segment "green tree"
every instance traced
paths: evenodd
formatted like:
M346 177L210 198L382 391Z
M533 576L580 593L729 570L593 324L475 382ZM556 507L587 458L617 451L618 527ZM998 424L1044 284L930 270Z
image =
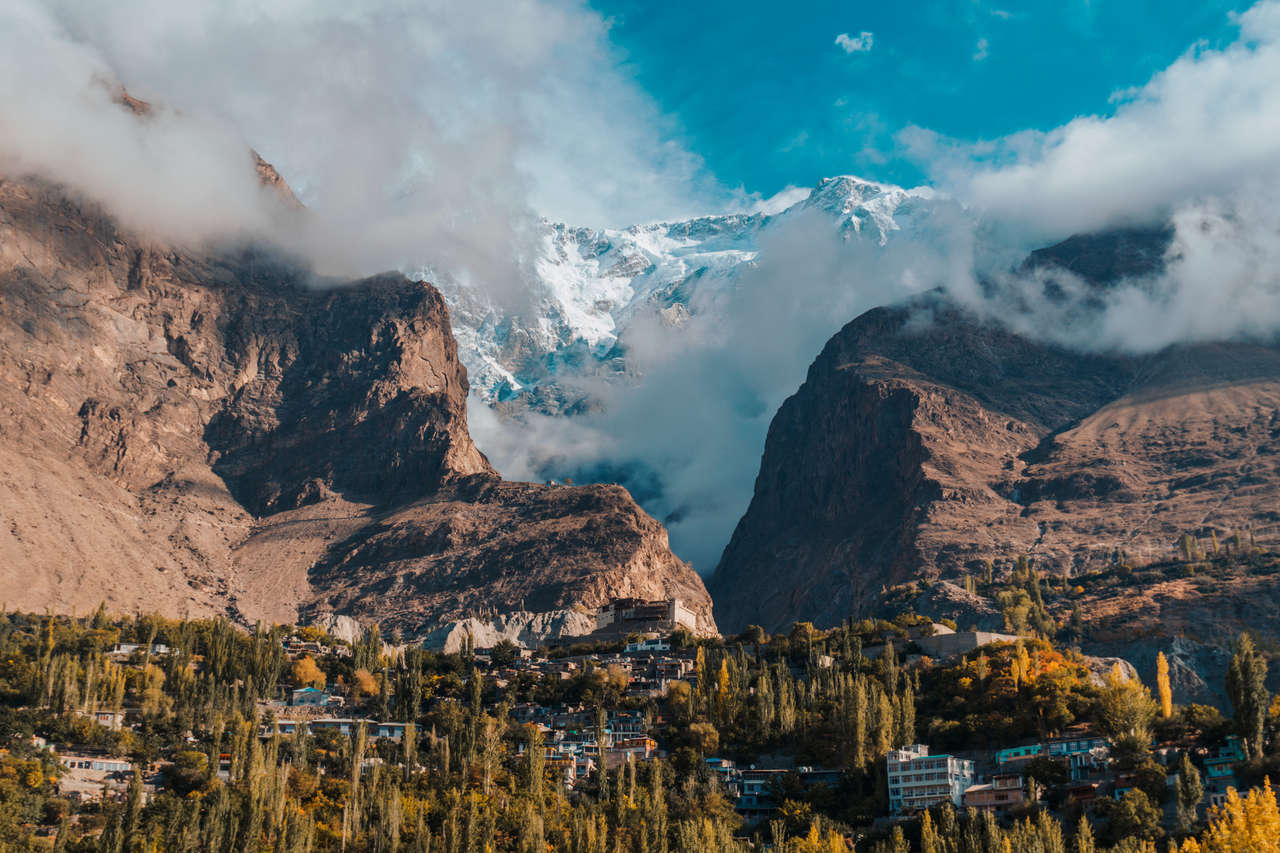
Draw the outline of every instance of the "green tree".
M1099 694L1098 705L1099 727L1103 734L1112 740L1119 752L1143 755L1149 751L1152 736L1151 727L1157 713L1157 707L1146 687L1135 679L1129 679L1117 662L1113 668L1104 687Z
M1108 830L1112 839L1116 841L1127 838L1153 840L1159 836L1159 812L1146 793L1136 787L1127 791L1118 802L1114 802L1108 809Z
M490 661L496 667L505 667L510 665L520 658L520 650L518 646L510 640L504 638L494 645L490 651Z
M1244 740L1247 754L1251 758L1260 758L1263 750L1263 735L1269 701L1269 695L1265 685L1267 664L1255 648L1253 641L1248 634L1242 634L1236 642L1226 677L1226 691L1232 706L1237 729Z
M1197 819L1197 807L1203 795L1203 787L1200 774L1191 761L1187 753L1183 752L1177 767L1178 779L1176 791L1178 823L1180 830L1185 833L1190 831Z

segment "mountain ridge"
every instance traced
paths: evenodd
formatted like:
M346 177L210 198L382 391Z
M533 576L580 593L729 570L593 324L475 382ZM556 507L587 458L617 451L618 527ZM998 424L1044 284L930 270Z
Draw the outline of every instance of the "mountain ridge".
M899 305L873 309L854 319L828 341L797 391L773 417L752 500L709 583L724 629L739 630L752 622L774 631L800 618L826 626L911 602L933 615L989 624L995 603L966 600L965 577L1009 577L1022 557L1046 577L1065 579L1169 561L1182 534L1225 542L1239 532L1264 544L1280 537L1280 516L1272 508L1280 492L1280 346L1246 343L1180 344L1151 354L1085 353L1033 338L973 313L936 293ZM1206 590L1185 579L1118 586L1088 600L1085 619L1111 638L1096 641L1114 655L1116 630L1128 623L1136 655L1182 635L1189 659L1247 629L1275 636L1275 624L1265 603L1280 599L1280 586L1270 576L1226 573ZM1074 238L1033 256L1049 275L1080 272L1080 267L1057 263L1056 258L1088 258L1093 269L1150 275L1166 255L1168 229L1153 228L1116 235ZM1093 275L1096 286L1109 287L1115 272ZM1098 257L1098 246L1138 257Z
M415 634L469 614L469 599L436 574L434 595L420 595L393 611L367 590L421 574L412 556L333 575L320 569L332 547L395 526L400 508L423 507L434 530L469 511L473 538L489 539L523 512L561 524L559 545L541 550L536 573L478 551L468 595L488 596L487 606L515 609L537 589L551 606L592 608L614 594L681 595L698 615L701 630L715 631L702 581L666 547L665 533L624 491L502 483L471 440L466 427L467 371L458 359L445 304L434 287L395 274L317 291L294 263L256 248L206 254L162 246L126 232L96 206L77 202L48 181L0 179L0 372L3 376L0 501L7 523L0 532L0 595L10 606L84 611L104 600L110 608L285 622L333 609L325 583L345 591L340 612ZM620 544L605 547L592 525L615 530ZM503 534L511 546L523 541L518 527Z

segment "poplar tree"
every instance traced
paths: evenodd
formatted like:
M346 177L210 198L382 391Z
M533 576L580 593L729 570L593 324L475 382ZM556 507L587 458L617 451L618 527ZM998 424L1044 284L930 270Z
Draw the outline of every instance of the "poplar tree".
M1157 654L1156 665L1156 674L1157 690L1162 718L1167 720L1172 716L1173 708L1168 663L1165 655L1162 651Z
M1265 684L1267 665L1257 651L1249 634L1242 634L1236 642L1226 677L1226 691L1233 708L1237 729L1245 741L1247 755L1251 758L1260 758L1262 754L1263 736L1269 697Z
M1191 761L1187 753L1183 751L1177 768L1178 778L1176 791L1178 824L1182 832L1189 832L1196 820L1198 805L1203 796L1203 787L1200 774Z

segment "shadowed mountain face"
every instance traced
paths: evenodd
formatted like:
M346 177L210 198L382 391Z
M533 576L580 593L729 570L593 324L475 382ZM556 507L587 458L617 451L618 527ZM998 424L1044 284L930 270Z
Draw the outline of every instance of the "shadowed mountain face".
M956 579L992 559L999 568L1026 554L1043 570L1074 573L1109 566L1119 550L1138 563L1169 557L1181 533L1224 536L1248 528L1263 542L1280 534L1280 348L1239 344L1180 346L1150 356L1090 355L1050 346L980 320L936 298L901 307L877 309L856 318L829 341L797 393L787 400L772 421L752 501L710 582L721 626L733 632L752 622L776 630L799 618L826 624L874 611L886 588L914 580ZM1079 238L1033 254L1029 264L1067 269L1102 287L1117 276L1153 272L1168 243L1167 231L1152 230ZM1145 607L1142 619L1177 624L1190 602L1139 600L1112 601L1112 616L1123 617Z
M667 548L665 531L618 487L552 487L501 482L466 432L466 385L443 300L432 286L393 275L314 290L291 264L258 252L194 253L156 245L120 230L110 218L37 180L0 180L0 598L11 607L84 611L104 601L114 609L285 621L324 610L377 619L412 633L478 610L591 608L613 595L680 596L711 631L710 601L700 579Z

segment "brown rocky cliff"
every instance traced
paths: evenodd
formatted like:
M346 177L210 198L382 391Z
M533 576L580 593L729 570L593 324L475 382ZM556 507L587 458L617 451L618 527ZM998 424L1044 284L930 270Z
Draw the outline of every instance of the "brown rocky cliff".
M414 632L475 608L514 609L525 599L591 608L612 594L680 594L713 630L709 601L698 577L666 548L665 532L621 491L501 483L466 432L466 382L443 302L432 286L393 275L317 290L293 264L258 250L205 254L158 246L119 230L109 217L38 180L2 180L0 188L0 598L12 607L84 611L104 600L113 608L195 615L226 612L238 618L286 621L333 606L358 617L394 616L397 625ZM416 532L423 518L468 518L470 541L437 535L438 551L424 547ZM378 539L383 558L353 562L352 543ZM529 563L519 564L501 548L473 546L498 541L529 548ZM391 572L412 574L418 582L375 595ZM557 533L552 545L538 540L539 531Z
M784 403L771 425L753 499L710 582L720 623L732 631L754 622L776 630L799 618L827 624L875 610L884 589L909 581L957 580L989 559L1005 567L1022 554L1050 573L1080 572L1108 566L1118 548L1140 562L1165 558L1180 534L1251 529L1263 537L1280 535L1275 505L1280 495L1280 349L1234 343L1186 346L1143 357L1089 355L1044 345L929 299L917 305L872 311L846 326L826 345L799 391ZM1139 596L1114 607L1140 607ZM1259 617L1274 634L1273 617Z

